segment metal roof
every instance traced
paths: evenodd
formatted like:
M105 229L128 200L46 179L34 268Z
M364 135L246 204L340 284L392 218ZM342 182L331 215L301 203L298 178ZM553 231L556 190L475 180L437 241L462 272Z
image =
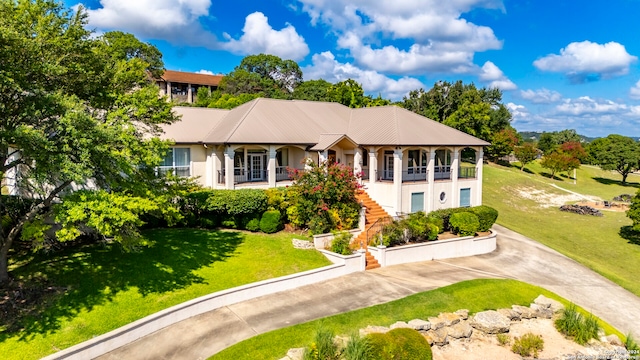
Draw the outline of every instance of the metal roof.
M323 151L328 149L332 147L343 140L343 139L349 141L357 147L357 143L351 139L345 134L320 134L320 136L317 144L308 150L317 151Z
M337 103L257 98L231 110L174 107L178 113L183 115L182 121L169 126L167 136L171 135L179 143L183 139L191 139L187 142L201 142L213 144L246 143L315 145L312 149L324 150L346 137L351 141L360 145L426 146L439 145L462 146L487 146L487 142L402 108L390 106L352 109ZM186 127L179 130L173 127Z
M222 75L215 75L196 73L177 71L169 70L165 70L162 76L161 75L161 80L171 82L185 83L195 85L202 85L213 86L217 87L223 77Z

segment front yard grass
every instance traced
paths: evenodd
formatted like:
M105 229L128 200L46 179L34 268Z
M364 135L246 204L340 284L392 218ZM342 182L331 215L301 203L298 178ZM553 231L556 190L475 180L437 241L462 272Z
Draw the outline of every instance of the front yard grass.
M154 244L137 252L125 253L119 245L104 245L96 244L50 253L29 254L15 259L11 270L14 277L24 281L35 274L55 291L43 299L30 314L19 321L0 325L0 353L3 359L36 359L104 333L176 304L214 292L258 281L330 265L329 261L318 251L294 249L291 243L293 235L282 233L273 235L257 234L232 231L218 231L187 229L161 229L144 232L144 236Z
M623 193L635 194L638 179L637 175L629 176L630 183L625 186L620 184L620 175L608 172L604 172L597 168L584 166L578 170L578 180L575 186L571 180L558 181L534 174L539 170L534 163L532 174L509 168L491 164L484 167L483 204L496 208L499 212L497 223L531 238L558 251L590 268L637 295L640 296L640 242L636 239L624 239L619 232L632 224L623 212L603 211L604 217L585 216L560 211L558 206L543 208L538 202L521 196L519 189L531 193L539 191L558 196L569 194L553 187L549 184L555 184L566 189L586 195L608 199Z
M326 328L332 330L337 334L347 335L357 333L359 329L371 325L389 326L397 321L409 321L416 318L425 319L443 312L450 312L467 308L471 313L507 307L515 304L527 306L540 294L561 301L566 307L569 302L555 294L540 287L513 280L491 279L480 279L462 282L430 291L420 293L387 303L332 316L259 335L241 342L211 357L212 360L259 359L281 359L289 349L308 346L313 340L314 331L320 323ZM623 335L607 324L599 320L599 323L607 334L615 334L624 339ZM578 311L587 314L582 308Z

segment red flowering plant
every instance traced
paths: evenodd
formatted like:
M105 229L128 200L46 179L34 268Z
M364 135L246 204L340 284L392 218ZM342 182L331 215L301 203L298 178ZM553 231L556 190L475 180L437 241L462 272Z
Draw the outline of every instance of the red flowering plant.
M357 177L351 168L340 164L324 162L318 165L309 161L307 170L292 173L293 183L289 190L290 197L289 208L287 212L291 224L300 227L308 227L313 234L327 233L332 230L348 230L357 226L360 206L355 196L357 191L361 188Z

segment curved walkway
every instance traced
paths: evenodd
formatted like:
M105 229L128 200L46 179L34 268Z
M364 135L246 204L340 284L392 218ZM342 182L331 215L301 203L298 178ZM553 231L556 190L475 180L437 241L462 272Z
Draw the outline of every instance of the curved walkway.
M574 261L534 241L503 227L495 226L498 236L498 249L490 254L464 258L406 264L357 273L324 282L250 300L213 311L175 324L102 356L98 359L204 359L240 341L262 333L327 316L370 306L401 298L409 295L466 280L480 278L512 278L543 287L578 304L606 321L624 333L630 331L640 338L640 298Z

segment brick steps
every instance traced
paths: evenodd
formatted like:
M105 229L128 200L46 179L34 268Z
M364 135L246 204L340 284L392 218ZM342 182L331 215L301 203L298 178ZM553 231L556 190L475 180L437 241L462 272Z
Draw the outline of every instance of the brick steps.
M365 230L351 242L352 248L360 248L362 241L362 246L366 251L365 255L366 263L366 270L374 269L381 267L378 262L367 249L367 230L379 219L389 217L388 213L376 202L370 198L366 192L363 191L356 196L359 202L366 208L365 217Z

